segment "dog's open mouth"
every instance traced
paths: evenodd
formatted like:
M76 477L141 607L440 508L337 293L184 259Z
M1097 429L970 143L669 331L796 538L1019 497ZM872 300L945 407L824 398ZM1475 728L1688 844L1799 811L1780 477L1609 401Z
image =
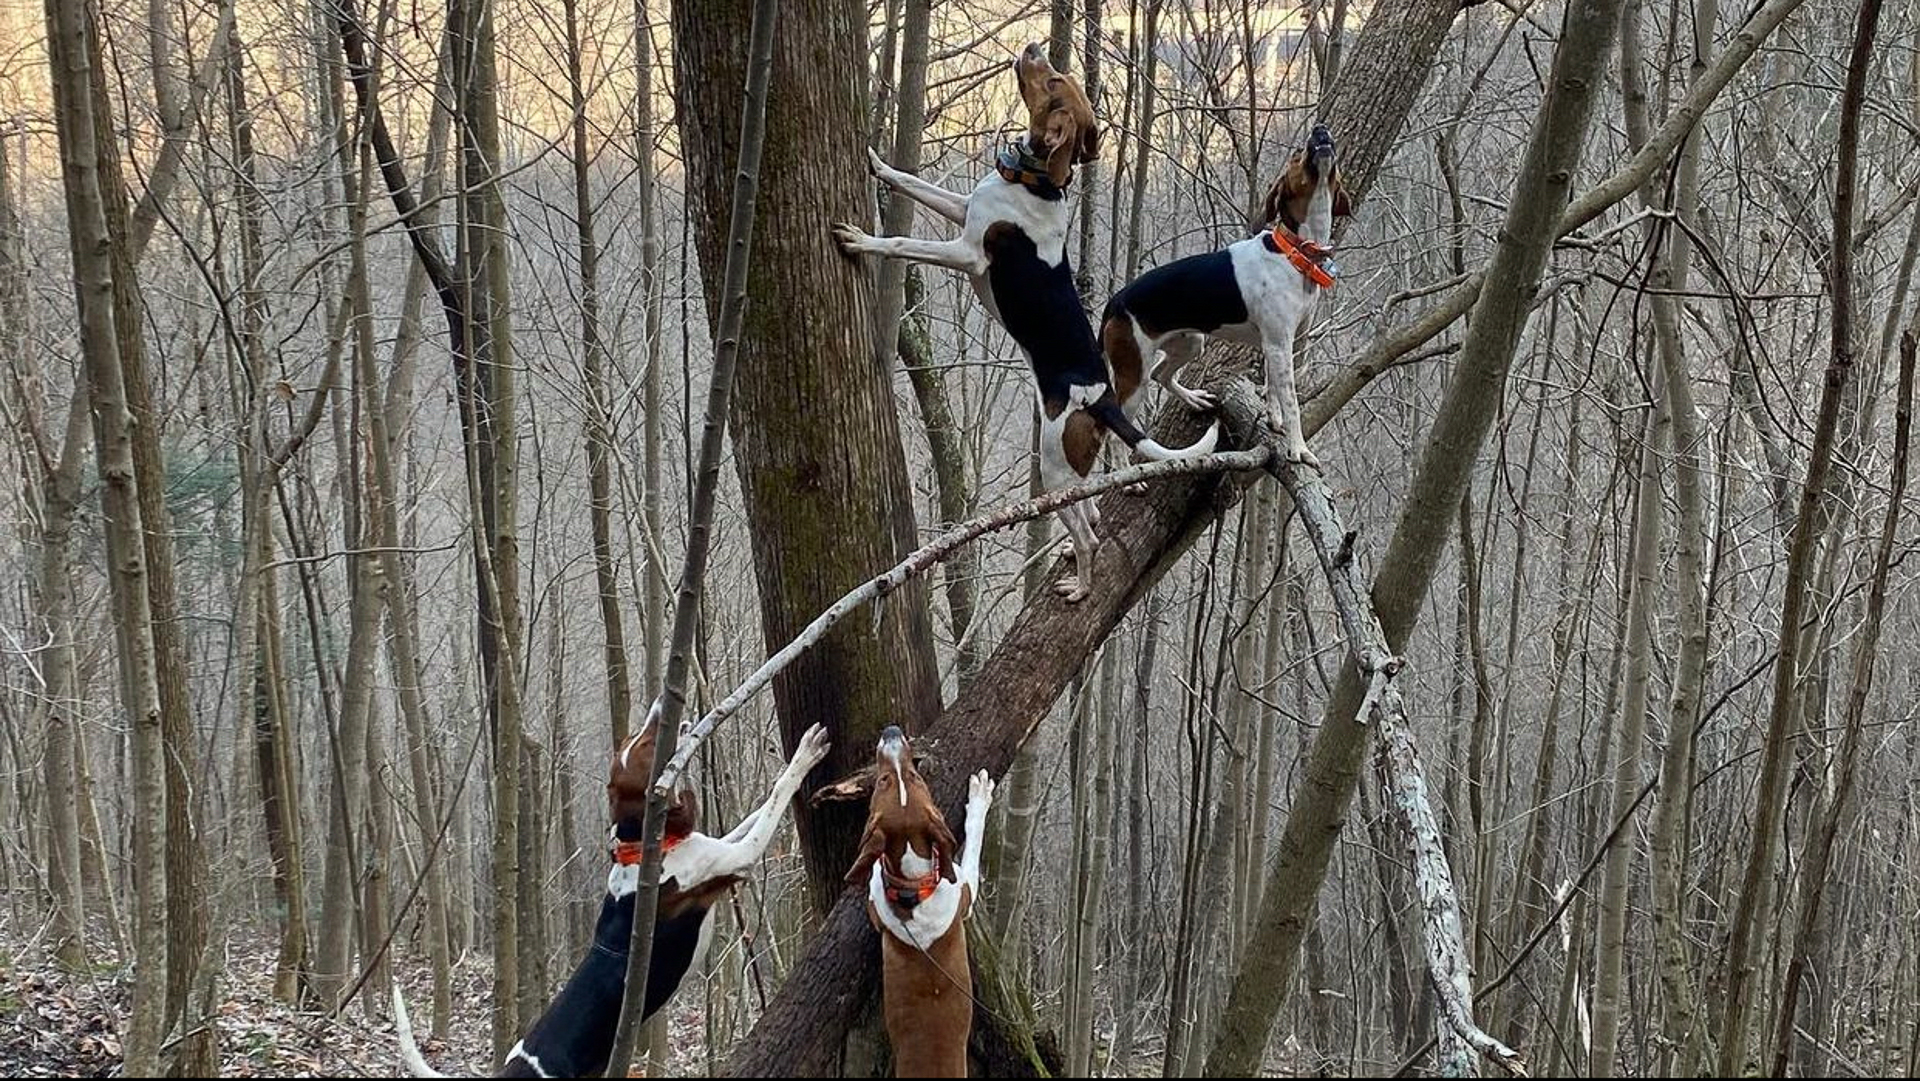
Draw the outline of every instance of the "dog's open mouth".
M1306 145L1307 156L1310 163L1317 165L1332 161L1335 151L1335 144L1332 136L1324 124L1316 124Z

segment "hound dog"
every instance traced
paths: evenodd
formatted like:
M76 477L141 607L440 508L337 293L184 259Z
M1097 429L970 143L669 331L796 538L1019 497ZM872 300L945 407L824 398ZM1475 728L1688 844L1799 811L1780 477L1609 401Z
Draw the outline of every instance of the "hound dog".
M610 1056L623 997L641 854L642 820L651 777L660 704L656 700L645 727L613 756L608 789L612 812L611 867L591 946L553 1002L508 1054L496 1077L559 1077L600 1076ZM713 837L698 831L698 800L688 781L677 781L664 832L664 853L643 1019L650 1017L677 992L685 975L698 966L712 937L711 909L763 856L805 778L831 749L824 729L817 724L808 731L764 803L725 836ZM420 1054L398 988L394 991L396 1027L405 1064L412 1076L438 1077Z
M1324 124L1317 124L1304 150L1295 153L1267 196L1263 215L1273 228L1218 251L1188 257L1143 273L1111 298L1103 316L1100 339L1113 370L1139 372L1145 358L1160 354L1150 376L1193 409L1210 410L1216 402L1211 394L1184 386L1177 371L1200 353L1204 336L1209 334L1263 348L1269 425L1286 436L1291 460L1319 467L1302 432L1293 371L1293 342L1319 295L1334 284L1331 241L1333 217L1350 215L1350 202L1338 175L1334 141Z
M970 195L962 196L890 167L869 151L872 172L885 184L962 227L962 236L941 241L902 237L875 237L842 222L833 231L845 252L906 259L950 268L968 274L981 301L1017 342L1033 367L1040 415L1040 473L1044 486L1051 491L1088 478L1108 431L1149 460L1191 457L1211 452L1218 435L1217 425L1190 447L1170 449L1148 438L1131 421L1124 408L1140 386L1139 370L1108 369L1078 296L1065 248L1070 216L1065 198L1075 164L1096 159L1100 134L1090 105L1076 81L1052 68L1041 43L1033 43L1015 63L1015 74L1030 117L1026 140L1007 147ZM1089 590L1098 544L1096 510L1084 501L1060 511L1071 535L1077 573L1055 587L1068 601L1080 601Z
M910 745L899 727L888 726L876 746L875 781L858 859L845 877L849 883L867 882L869 918L882 938L884 1019L894 1056L896 1077L965 1077L973 1005L971 977L964 925L979 890L981 851L994 784L984 770L972 776L966 813L964 850L957 843L912 760Z

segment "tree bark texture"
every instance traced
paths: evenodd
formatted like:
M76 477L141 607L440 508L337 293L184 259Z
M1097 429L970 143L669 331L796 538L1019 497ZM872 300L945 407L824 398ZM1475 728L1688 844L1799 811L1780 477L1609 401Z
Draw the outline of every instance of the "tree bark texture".
M810 0L785 5L776 39L759 213L774 224L757 239L729 425L750 529L765 642L783 643L851 586L892 564L916 545L913 504L889 376L872 349L871 289L863 268L841 256L825 236L830 221L865 219L867 173L853 152L864 143L866 81L864 65L849 61L866 54L866 8L853 0ZM913 733L939 711L939 688L925 583L914 583L890 600L875 625L841 627L775 682L776 704L787 749L814 723L825 724L834 742L827 769L847 773L867 760L880 728L895 722ZM738 132L728 120L742 115L750 3L681 1L673 9L680 115L695 206L696 238L710 319L717 317ZM800 836L816 903L824 910L837 895L864 822L864 811L848 804L799 813ZM822 147L850 148L846 154L822 153Z

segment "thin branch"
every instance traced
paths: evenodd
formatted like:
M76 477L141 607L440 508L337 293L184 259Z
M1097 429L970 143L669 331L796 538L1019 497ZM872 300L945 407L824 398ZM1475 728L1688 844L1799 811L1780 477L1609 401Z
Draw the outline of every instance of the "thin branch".
M680 745L656 781L654 794L664 796L714 727L740 710L781 672L839 622L864 605L884 598L912 579L928 571L968 543L980 537L1127 485L1161 478L1267 468L1271 451L1262 445L1249 450L1222 452L1194 458L1152 462L1105 474L1090 481L997 509L956 526L914 551L896 565L845 594L765 662L681 738Z

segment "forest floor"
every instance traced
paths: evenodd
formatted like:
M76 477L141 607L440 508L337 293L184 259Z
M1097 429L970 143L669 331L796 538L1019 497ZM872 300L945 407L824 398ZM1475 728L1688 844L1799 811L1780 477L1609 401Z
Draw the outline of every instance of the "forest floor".
M212 1019L218 1030L220 1077L393 1076L401 1071L393 1025L383 1009L379 1019L368 1019L356 1002L340 1020L291 1007L271 996L274 953L263 938L259 949L249 952L238 942L229 950ZM109 1077L121 1072L121 1031L126 1018L130 986L119 969L109 966L82 973L66 973L44 960L0 917L0 1077ZM430 975L423 961L403 957L398 973L427 1060L441 1071L472 1076L489 1076L488 1019L492 973L482 957L454 968L454 1016L447 1041L428 1039ZM697 994L671 1008L675 1074L701 1070L704 1032Z

